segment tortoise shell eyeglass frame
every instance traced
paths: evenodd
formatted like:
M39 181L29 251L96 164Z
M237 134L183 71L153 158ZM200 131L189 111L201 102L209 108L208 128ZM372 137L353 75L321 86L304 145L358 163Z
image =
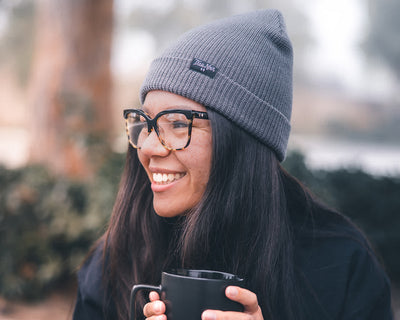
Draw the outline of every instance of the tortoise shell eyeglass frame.
M129 115L132 113L142 116L146 120L147 126L147 130L148 136L154 129L160 142L167 150L173 151L177 151L182 150L188 147L190 143L191 139L191 134L192 130L193 120L195 118L206 120L209 120L207 112L192 110L176 109L164 110L160 112L152 119L146 112L141 109L123 109L123 115L126 122L126 131L128 138L129 142L134 148L138 149L142 148L134 144L130 136L129 131ZM187 140L186 144L182 147L177 148L173 148L167 145L167 143L162 139L157 122L160 117L171 113L176 113L184 115L188 121L188 125Z

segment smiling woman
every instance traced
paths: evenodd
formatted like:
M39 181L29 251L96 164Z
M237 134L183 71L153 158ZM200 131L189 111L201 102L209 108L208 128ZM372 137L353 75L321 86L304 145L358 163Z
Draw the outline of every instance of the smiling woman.
M129 145L125 168L108 229L95 245L78 275L79 287L73 319L124 319L144 317L150 320L166 320L170 306L163 294L151 292L148 298L141 296L130 310L129 296L132 286L145 283L155 286L160 283L162 271L181 268L220 271L236 275L245 280L245 288L229 285L225 291L226 297L242 305L241 312L202 309L202 320L240 319L244 320L391 319L390 283L363 234L344 216L320 203L304 186L281 167L280 163L285 157L289 135L292 103L292 49L281 14L275 10L261 10L216 21L189 31L180 38L152 63L140 91L142 108L124 110ZM188 309L187 319L193 318Z

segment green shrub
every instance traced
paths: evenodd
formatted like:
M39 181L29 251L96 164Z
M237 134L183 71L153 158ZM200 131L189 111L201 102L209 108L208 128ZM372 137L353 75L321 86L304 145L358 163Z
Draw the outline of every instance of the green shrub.
M0 272L0 295L10 298L18 298L33 299L42 297L48 290L66 280L71 280L75 270L82 261L93 241L103 232L112 209L119 177L123 164L123 155L112 155L106 165L93 180L83 183L55 177L42 167L32 166L16 170L10 170L0 167L0 183L1 187L0 200Z

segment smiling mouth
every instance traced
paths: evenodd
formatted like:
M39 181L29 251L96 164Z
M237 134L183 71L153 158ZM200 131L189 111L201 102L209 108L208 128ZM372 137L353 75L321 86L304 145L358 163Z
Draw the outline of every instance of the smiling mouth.
M153 182L157 184L168 184L180 179L184 176L185 176L185 173L174 173L176 174L168 173L170 174L162 173L153 173Z

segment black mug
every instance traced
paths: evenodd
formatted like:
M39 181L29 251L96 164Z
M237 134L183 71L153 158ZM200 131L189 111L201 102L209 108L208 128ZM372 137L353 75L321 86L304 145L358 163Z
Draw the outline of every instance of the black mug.
M156 286L141 284L133 286L131 293L130 304L130 319L135 320L135 304L136 294L141 290L155 291L159 293L161 300L166 304L166 314L168 320L200 320L202 312L208 309L227 311L243 311L243 306L240 304L227 298L225 294L225 290L227 286L239 286L243 287L243 279L231 274L217 271L184 269L178 269L168 272L162 272L161 286Z

